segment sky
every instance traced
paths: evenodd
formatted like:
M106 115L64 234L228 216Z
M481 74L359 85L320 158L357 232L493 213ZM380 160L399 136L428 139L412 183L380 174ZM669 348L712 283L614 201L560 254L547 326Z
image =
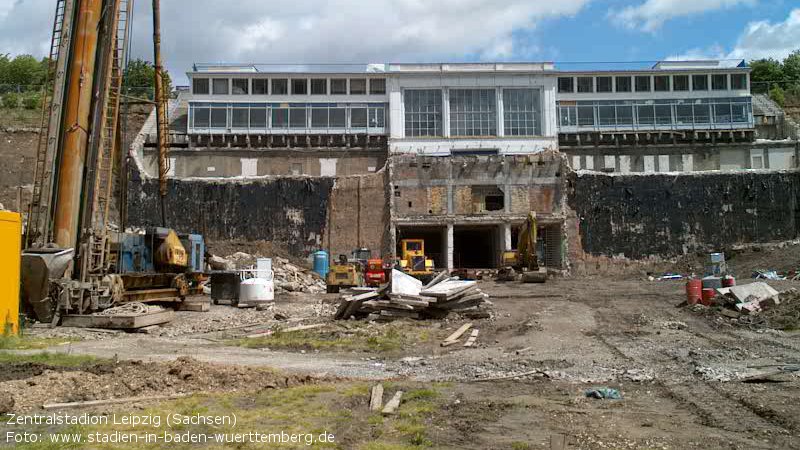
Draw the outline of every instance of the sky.
M262 0L161 0L162 20L162 50L165 63L176 84L186 84L185 72L196 62L255 63L276 64L501 61L554 61L562 69L606 67L640 67L648 62L665 59L782 58L800 47L800 0L334 0L266 1ZM45 55L49 45L56 0L0 0L0 53ZM151 0L135 0L131 56L152 59Z

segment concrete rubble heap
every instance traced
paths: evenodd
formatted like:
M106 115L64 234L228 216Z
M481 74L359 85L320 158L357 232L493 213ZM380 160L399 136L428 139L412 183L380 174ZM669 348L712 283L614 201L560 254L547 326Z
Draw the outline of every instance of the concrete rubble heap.
M365 317L370 320L392 320L401 318L424 319L428 318L439 319L446 317L449 313L455 311L473 318L487 318L491 316L483 307L492 303L488 301L489 296L478 289L475 281L460 280L455 277L449 277L445 270L423 287L422 282L400 271L393 270L391 282L376 289L356 289L344 295L334 318L343 319Z
M325 283L319 275L312 271L294 264L287 259L279 257L272 258L275 287L277 293L286 292L321 293L326 291ZM242 252L237 252L225 258L213 255L209 260L212 270L224 270L229 271L253 269L258 257Z

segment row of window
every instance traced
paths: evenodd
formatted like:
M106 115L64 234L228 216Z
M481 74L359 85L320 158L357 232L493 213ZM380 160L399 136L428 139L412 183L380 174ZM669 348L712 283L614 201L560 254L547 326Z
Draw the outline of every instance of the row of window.
M449 89L449 135L455 137L498 136L497 117L498 107L495 89ZM410 137L443 137L443 91L439 89L406 89L404 93L405 121L405 136ZM526 88L503 89L503 104L504 136L532 136L541 135L541 102L539 89Z
M381 78L248 78L196 78L192 79L192 91L194 95L327 95L367 95L382 95L386 93L386 80Z
M560 127L621 127L625 128L687 126L721 124L748 124L752 122L752 106L749 98L722 98L717 99L668 100L656 101L597 101L559 102L558 109Z
M698 74L696 75L668 75L616 76L592 76L558 77L558 93L586 93L637 92L703 91L708 91L710 86L711 90L730 90L747 90L747 74Z
M296 105L242 104L219 104L198 103L190 105L189 122L194 130L217 129L244 129L255 130L278 129L310 129L385 128L385 105L300 104Z

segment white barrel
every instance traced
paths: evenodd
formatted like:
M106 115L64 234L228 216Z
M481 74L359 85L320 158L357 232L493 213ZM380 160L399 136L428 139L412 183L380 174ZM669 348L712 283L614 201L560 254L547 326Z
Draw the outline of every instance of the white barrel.
M274 301L274 281L260 278L251 278L241 282L239 296L239 306L255 306L262 303L265 303Z

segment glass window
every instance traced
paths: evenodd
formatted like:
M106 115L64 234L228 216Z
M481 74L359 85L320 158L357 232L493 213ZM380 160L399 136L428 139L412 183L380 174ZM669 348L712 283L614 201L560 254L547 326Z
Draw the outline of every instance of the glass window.
M559 121L561 126L564 127L577 126L577 115L575 106L565 105L561 105L558 107L559 113Z
M360 107L356 108L350 108L351 128L365 128L367 125L367 108Z
M598 121L600 126L612 126L616 125L616 112L615 107L612 102L603 102L598 108Z
M693 75L692 78L693 91L704 91L708 90L708 75Z
M431 136L442 136L442 90L404 90L405 123L405 133L408 137Z
M330 88L331 94L336 95L347 95L347 79L330 79Z
M252 79L252 95L268 95L268 79Z
M641 125L655 125L655 111L653 105L638 105L637 107L638 123Z
M249 95L249 79L232 79L232 95Z
M311 95L327 95L327 79L311 79Z
M720 103L714 104L714 122L719 123L726 124L731 122L731 104L725 100L725 103Z
M749 122L749 113L750 103L731 103L731 110L732 122L739 123L744 123Z
M346 128L346 108L329 108L329 120L331 128Z
M673 78L673 87L674 91L689 91L689 75L675 75Z
M291 81L292 91L292 95L308 95L308 79L292 79Z
M712 90L728 90L728 83L727 74L713 74L712 77Z
M681 104L676 105L676 123L683 125L692 125L694 122L693 113L693 109L691 104Z
M311 126L314 128L327 128L329 123L328 118L328 107L312 107L311 112Z
M670 91L670 76L654 76L654 90L657 92L666 92Z
M267 129L267 108L263 106L258 107L251 107L250 112L250 128L257 129Z
M558 93L570 93L574 92L574 79L571 77L558 77Z
M747 74L731 74L731 89L736 90L747 90Z
M577 110L577 120L579 126L595 126L594 111L594 105L590 103L586 104L579 103Z
M697 103L694 106L694 122L697 124L709 124L711 121L711 114L709 104Z
M497 136L497 114L495 89L451 89L450 94L450 135L455 136Z
M248 107L234 107L232 110L232 128L248 128L249 124L249 112Z
M656 124L661 125L672 125L672 108L670 104L656 104L655 107L656 120Z
M228 83L228 79L213 79L213 95L229 95Z
M381 79L375 78L377 79L370 79L369 85L370 87L370 94L375 95L382 95L386 93L386 79Z
M606 92L612 92L612 77L608 76L604 76L600 77L596 77L596 91L605 93Z
M617 125L633 125L633 105L626 102L619 102L616 107Z
M369 127L374 128L385 128L385 111L384 107L370 107L368 117L369 123Z
M617 76L616 79L616 92L631 92L632 88L632 82L631 77L627 76Z
M289 112L288 108L272 108L272 128L282 129L288 127L288 116Z
M350 95L362 95L366 94L366 79L350 79Z
M193 94L198 95L209 95L209 78L193 78Z
M289 109L290 115L289 120L289 124L290 128L307 128L306 116L307 118L306 109L303 105L303 107L293 107Z
M288 95L288 79L271 79L271 95Z
M211 108L211 128L227 128L227 108Z
M650 76L635 76L635 88L636 92L650 92L651 88L650 86L651 80Z
M504 115L504 123L505 135L510 136L535 136L541 134L540 106L539 89L503 89Z
M193 111L193 128L208 128L210 124L210 109L206 107L195 107Z
M594 81L593 77L578 77L577 82L578 93L590 93L594 92Z

